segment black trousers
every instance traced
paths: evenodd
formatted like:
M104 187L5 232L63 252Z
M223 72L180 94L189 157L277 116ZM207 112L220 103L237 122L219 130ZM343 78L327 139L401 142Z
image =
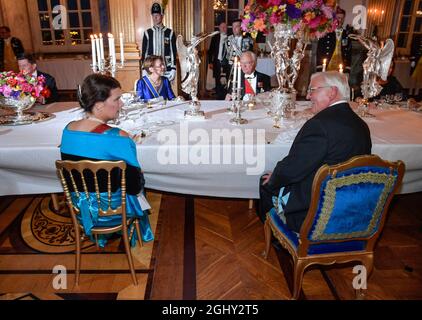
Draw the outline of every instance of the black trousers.
M263 185L264 176L261 176L260 180L260 184L259 188L260 196L259 202L257 208L257 212L256 212L262 223L263 222L264 223L266 219L266 215L269 210L273 207L272 197L274 196L278 197L278 192L269 188L268 184Z

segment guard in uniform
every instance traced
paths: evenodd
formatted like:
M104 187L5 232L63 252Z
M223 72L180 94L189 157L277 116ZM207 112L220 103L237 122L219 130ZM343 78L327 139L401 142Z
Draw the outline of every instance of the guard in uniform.
M223 70L225 73L228 80L228 86L234 60L236 56L240 57L243 52L249 51L253 51L254 42L249 34L242 35L241 24L241 19L237 19L232 22L232 28L233 34L229 36L226 41L224 50L226 54L222 62Z
M346 11L337 6L336 12L336 16L339 21L339 25L338 29L326 35L318 41L317 56L317 71L322 71L324 59L326 59L326 71L333 70L338 70L338 65L341 63L345 72L350 73L352 46L352 41L348 38L349 34L355 33L353 27L347 24L345 28L343 27Z
M174 80L176 73L176 37L172 29L165 27L162 22L164 13L164 10L159 3L154 3L151 8L151 12L153 23L153 27L146 30L143 37L141 63L149 56L152 55L162 56L166 67L166 71L164 75L171 81Z

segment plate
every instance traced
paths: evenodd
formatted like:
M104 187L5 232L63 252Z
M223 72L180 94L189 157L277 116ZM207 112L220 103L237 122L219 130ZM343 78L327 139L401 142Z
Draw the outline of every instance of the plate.
M54 114L46 112L26 111L23 114L23 119L19 121L17 121L16 114L6 115L0 116L0 126L13 126L30 124L34 123L43 122L52 119L56 117Z

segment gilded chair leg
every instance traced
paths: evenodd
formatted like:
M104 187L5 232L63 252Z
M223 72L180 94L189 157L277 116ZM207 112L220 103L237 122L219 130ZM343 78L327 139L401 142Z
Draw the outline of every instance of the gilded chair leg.
M264 226L265 244L265 251L264 255L265 259L267 259L271 245L271 241L272 233L270 225L269 219L266 219Z
M75 286L78 287L79 285L80 276L81 258L81 251L80 236L80 232L78 227L75 228L76 248L76 252L75 271Z
M137 219L134 220L137 235L138 237L138 242L141 247L143 246L142 237L139 224L139 220Z
M127 257L130 270L132 278L133 283L137 286L138 284L135 271L134 265L130 249L130 246L126 228L125 228L121 231L123 231L123 237L125 249Z
M294 264L294 273L293 286L293 290L292 299L296 300L299 298L302 287L303 276L306 265L303 261L299 260L297 260Z
M249 210L253 209L254 205L254 200L253 199L249 199L249 205L248 206Z

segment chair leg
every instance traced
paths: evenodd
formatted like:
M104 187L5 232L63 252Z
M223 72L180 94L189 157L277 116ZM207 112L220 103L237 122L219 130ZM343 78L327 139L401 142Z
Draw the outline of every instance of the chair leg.
M126 228L125 228L121 231L123 231L123 239L126 253L130 270L132 278L133 283L137 286L138 284L135 271L134 265L130 249L130 246Z
M272 233L269 219L266 219L264 226L265 244L265 251L264 255L265 259L267 259L271 245L271 241Z
M254 200L253 199L249 199L249 207L248 205L249 210L253 209L254 205Z
M301 260L298 260L294 262L294 271L293 288L292 300L296 300L299 298L302 287L302 284L304 271L307 265Z
M97 252L99 250L98 237L98 236L96 233L94 234L96 246Z
M139 224L139 220L137 219L134 220L137 235L138 237L138 242L141 247L143 246L142 237Z
M60 207L58 197L58 195L54 193L51 193L51 199L53 204L53 208L55 212L59 212L60 211Z
M80 275L81 259L81 255L80 232L78 227L75 228L76 248L76 252L75 271L75 285L76 287L79 286Z

